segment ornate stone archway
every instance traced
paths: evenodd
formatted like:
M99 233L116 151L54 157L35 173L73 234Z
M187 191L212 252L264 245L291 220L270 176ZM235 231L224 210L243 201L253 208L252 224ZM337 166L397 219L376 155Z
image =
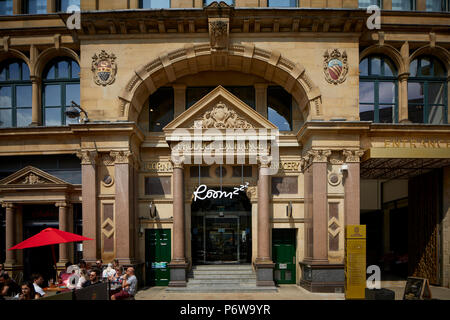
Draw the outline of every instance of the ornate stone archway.
M228 50L219 53L213 50L209 44L201 44L195 45L191 44L177 50L164 54L135 70L135 74L130 80L119 96L118 102L122 120L136 121L146 99L161 86L174 81L184 76L205 71L236 71L256 75L281 86L292 95L300 107L305 120L319 118L323 114L320 90L307 75L304 67L285 58L278 52L262 49L250 44L243 45L239 44L230 45Z

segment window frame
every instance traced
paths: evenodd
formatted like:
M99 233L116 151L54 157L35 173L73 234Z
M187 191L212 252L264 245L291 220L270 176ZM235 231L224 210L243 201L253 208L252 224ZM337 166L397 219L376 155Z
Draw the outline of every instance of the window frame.
M292 0L296 2L295 3L294 5L282 6L272 6L269 4L271 0L267 0L267 7L274 8L294 8L299 7L299 0ZM288 1L292 1L290 0L285 0Z
M139 9L168 9L166 8L154 7L144 8L143 5L143 1L145 0L139 0L138 5ZM169 4L168 8L172 8L172 0L166 0L170 3Z
M27 126L17 126L17 109L27 109L32 110L32 94L29 107L17 107L17 100L16 87L30 87L33 91L31 79L30 77L28 80L23 80L23 66L25 65L28 69L28 74L30 74L30 70L26 62L22 60L18 59L8 59L2 62L2 67L8 66L6 70L6 79L9 79L9 74L10 70L9 66L15 63L19 63L19 70L20 80L10 80L0 81L0 87L7 87L11 88L11 108L0 108L0 110L11 110L11 126L5 127L0 127L1 128L22 128Z
M450 10L450 1L448 0L441 0L441 9L438 11L424 9L428 12L449 12ZM427 2L430 0L426 0L425 3L426 7L427 6Z
M22 0L22 13L25 14L46 14L48 13L48 9L47 2L46 3L45 9L45 13L30 13L29 10L29 1L31 0Z
M14 5L13 1L15 0L10 0L11 5L11 9L10 13L5 12L5 13L0 12L0 16L9 16L14 14Z
M395 68L395 65L392 60L388 57L383 55L371 55L366 57L360 61L359 65L366 59L368 60L367 65L367 75L359 75L359 83L363 82L374 83L374 99L373 103L365 102L360 102L360 94L358 97L359 102L358 106L359 110L361 105L373 105L374 109L373 108L374 116L373 123L384 123L380 121L380 105L393 105L393 122L388 123L398 123L398 99L399 101L398 92L398 70L396 69L393 70L394 76L389 76L385 75L385 60L388 60ZM383 82L394 82L395 89L394 96L394 103L380 103L379 98L379 84ZM380 67L381 75L371 75L371 65L372 67L371 60L374 58L380 58Z
M207 3L206 4L207 0L203 0L203 7L206 7L212 3L208 4ZM228 6L235 6L235 2L236 2L235 0L231 0L232 2L232 4ZM221 2L217 0L212 0L210 1L214 1ZM226 4L226 1L225 2Z
M291 94L285 90L282 86L276 85L272 85L267 87L266 95L267 107L266 105L267 120L271 122L271 121L269 118L269 88L279 88L283 90L290 95L291 99L290 102L290 106L289 115L290 119L289 124L290 130L281 130L278 128L280 132L292 132L293 130L293 98Z
M381 9L383 9L383 1L381 0L377 0L378 4L374 4L377 6ZM359 0L358 3L358 8L361 9L367 9L368 7L369 6L364 6L360 5Z
M432 106L443 106L444 118L444 124L448 124L448 85L446 76L440 77L436 77L434 74L434 70L435 62L438 61L442 66L445 71L448 72L445 68L445 64L438 59L434 56L423 56L425 55L414 58L409 65L411 65L413 61L417 61L417 65L416 76L410 76L408 79L408 84L413 83L423 83L423 121L420 123L429 124L428 120L429 112ZM428 91L428 87L430 83L438 83L442 84L444 88L443 97L443 104L430 104L428 100L429 100ZM431 76L417 75L417 73L421 71L421 62L424 57L430 60L430 70ZM408 92L407 102L408 108L408 120L409 118L409 109L410 105L414 106L418 106L422 105L421 103L409 103L409 90ZM409 71L411 72L411 68Z
M67 85L74 84L78 84L81 92L80 81L80 77L76 78L72 78L72 62L76 63L80 67L77 61L72 58L68 57L59 57L48 62L43 72L42 83L42 90L41 88L42 95L41 99L42 103L42 122L43 126L55 126L53 125L46 125L46 109L55 109L59 108L61 116L61 122L58 126L64 126L68 125L66 122L66 117L65 113L67 106L66 105L67 89L66 91ZM60 106L46 106L45 89L49 85L60 85L60 94L61 102ZM59 64L62 61L67 61L69 65L68 71L69 75L69 78L58 78ZM54 66L55 68L55 79L45 79L43 75L46 75L49 69ZM81 93L80 96L81 99Z
M56 0L55 2L55 6L56 12L61 12L66 13L67 9L67 7L65 11L62 11L62 7L61 4L62 0ZM78 5L79 8L81 8L81 0L79 0L80 3ZM69 6L70 8L70 5Z
M418 9L416 9L417 7L416 0L409 0L411 8L408 10L405 11L415 11ZM406 10L404 9L393 9L393 8L390 10L401 11Z

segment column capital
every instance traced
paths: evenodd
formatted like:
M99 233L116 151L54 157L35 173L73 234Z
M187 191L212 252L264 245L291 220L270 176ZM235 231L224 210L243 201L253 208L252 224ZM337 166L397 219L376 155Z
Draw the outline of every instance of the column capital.
M172 86L174 90L184 90L182 91L186 90L187 86L186 84L173 84Z
M265 155L263 156L259 156L257 157L258 163L260 168L267 168L269 167L272 160L272 156L269 156Z
M14 203L8 202L2 202L2 207L8 209L12 209L16 208L16 205Z
M40 76L36 75L30 75L30 81L33 83L40 83L42 79Z
M331 150L314 150L316 149L307 151L307 154L312 162L328 162L328 158L331 154Z
M408 80L408 79L410 75L410 73L409 72L405 72L398 75L399 82L400 81L404 81Z
M170 160L172 164L173 169L184 169L184 165L185 157L183 156L173 156L173 154Z
M128 150L114 150L110 152L110 156L114 159L114 163L117 164L132 164L134 161L134 153Z
M348 163L359 163L360 161L360 157L364 155L364 151L362 150L343 150L343 154L345 158L345 162Z
M78 150L76 156L81 159L81 163L82 165L95 164L98 158L98 152L94 150Z
M254 86L255 90L266 90L268 86L268 83L255 83Z
M56 202L55 205L57 207L67 207L71 206L71 203L64 201L58 201L60 202Z

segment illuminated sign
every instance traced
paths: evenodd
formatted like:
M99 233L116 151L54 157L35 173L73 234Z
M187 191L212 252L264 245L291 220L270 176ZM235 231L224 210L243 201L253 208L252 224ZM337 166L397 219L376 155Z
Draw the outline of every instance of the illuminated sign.
M224 191L209 189L204 184L197 187L193 194L194 194L194 200L195 202L198 198L200 200L204 200L209 198L218 199L223 198L227 198L231 199L240 192L243 191L248 188L249 182L245 182L247 183L244 185L240 185L240 187L234 187L234 191Z

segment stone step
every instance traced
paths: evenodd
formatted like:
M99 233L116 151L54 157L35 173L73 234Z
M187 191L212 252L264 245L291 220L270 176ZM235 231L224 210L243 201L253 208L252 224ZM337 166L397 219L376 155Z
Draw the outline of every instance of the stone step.
M254 284L256 283L256 277L252 279L202 279L188 279L188 283L191 284L202 284L206 285L221 284L243 284L247 283Z
M221 271L201 270L195 270L191 272L188 273L194 276L213 275L219 276L234 275L240 275L245 276L254 274L255 273L251 270L236 270L232 271L228 270Z
M251 265L195 265L197 266L193 266L192 270L202 270L217 271L246 270L253 270Z
M233 275L227 274L229 275L196 275L193 277L188 277L188 279L210 280L214 280L218 279L226 281L227 280L241 280L252 279L256 279L256 275L252 274L248 275Z
M259 287L255 285L251 286L237 286L221 285L217 285L213 287L197 286L191 286L193 285L181 288L173 287L169 287L165 290L169 292L192 293L234 293L238 292L241 293L264 292L276 292L278 291L276 287Z

